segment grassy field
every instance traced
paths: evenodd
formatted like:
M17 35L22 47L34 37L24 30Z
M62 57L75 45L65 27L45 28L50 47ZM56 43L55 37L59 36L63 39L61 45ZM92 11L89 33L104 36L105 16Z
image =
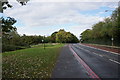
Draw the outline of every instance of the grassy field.
M31 48L20 50L10 52L2 53L3 54L2 57L3 62L2 67L2 77L5 78L50 78L55 64L58 56L60 52L61 47L65 45L63 44L55 44L57 45L46 44L46 48L44 51L43 45L38 45Z

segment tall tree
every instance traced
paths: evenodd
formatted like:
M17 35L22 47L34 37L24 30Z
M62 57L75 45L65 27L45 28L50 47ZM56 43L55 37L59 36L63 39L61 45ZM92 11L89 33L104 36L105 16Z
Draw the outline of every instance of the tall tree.
M115 10L114 10L110 18L109 18L104 19L104 21L99 22L93 25L92 29L90 30L88 29L81 33L81 40L84 42L91 43L104 44L111 45L112 39L114 43L114 45L116 45L120 46L120 36L119 38L120 32L120 7L119 7Z
M78 38L76 36L69 32L67 32L63 29L60 29L56 35L56 42L61 43L75 43L79 42Z
M56 34L59 32L54 32L53 34L52 32L51 38L51 42L54 43L56 42Z
M3 17L1 18L0 19L2 22L2 26L1 24L2 28L2 31L3 33L15 31L17 30L17 28L13 26L17 21L13 18L9 17L6 18L8 19L4 19Z
M64 29L60 29L56 35L56 42L63 43L67 42L66 41L65 38L66 40L65 36L65 32L66 33Z

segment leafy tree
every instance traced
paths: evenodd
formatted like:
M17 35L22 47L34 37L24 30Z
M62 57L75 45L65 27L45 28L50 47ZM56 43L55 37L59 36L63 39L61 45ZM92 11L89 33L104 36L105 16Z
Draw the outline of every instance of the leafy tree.
M61 43L65 43L66 42L65 38L65 34L66 32L62 29L60 29L56 35L56 42Z
M1 21L2 19L2 26L1 24L2 28L2 32L5 33L15 31L17 30L17 28L13 26L17 21L13 18L9 17L6 18L8 19L4 19L3 17L1 18L0 19Z
M88 29L81 33L81 41L85 42L86 43L91 43L104 44L111 45L111 38L114 38L114 45L120 46L120 36L119 38L120 32L120 22L119 24L120 20L120 7L119 7L115 10L114 10L110 18L103 19L105 20L100 22L99 22L93 25L92 29L90 29L92 30Z
M73 40L72 34L70 32L66 32L65 36L66 38L66 42L69 43Z
M9 2L8 0L3 0L1 1L0 2L0 12L3 13L3 9L4 10L8 8L12 8L13 7ZM16 0L22 5L26 5L26 3L30 0Z
M16 27L12 26L16 23L16 20L14 18L8 17L7 19L1 18L2 22L1 26L2 28L2 40L3 38L2 42L4 45L5 43L5 45L10 43L10 40L8 40L12 38L15 33L16 35L16 29L17 31Z
M51 37L52 36L48 36L46 37L45 38L45 43L52 43L50 42L54 43L56 42L52 42Z
M51 42L54 43L56 42L56 34L59 32L54 32L53 34L52 32L51 38Z
M56 42L61 43L75 43L79 42L79 41L76 36L69 32L67 32L63 29L60 29L56 35Z

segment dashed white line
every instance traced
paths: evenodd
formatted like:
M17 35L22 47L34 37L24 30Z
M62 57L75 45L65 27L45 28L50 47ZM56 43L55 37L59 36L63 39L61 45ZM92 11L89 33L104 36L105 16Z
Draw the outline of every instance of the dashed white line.
M109 59L109 60L118 64L120 64L119 62L111 59Z
M99 55L95 52L92 52L97 55Z
M97 55L101 57L103 57L103 55L100 55L94 52L91 53L95 53L93 54ZM83 48L80 48L87 52L92 52Z
M99 56L102 57L104 56L102 55L100 55L94 52L93 51L94 54Z
M97 53L93 52L95 55L99 55Z
M101 57L103 57L103 55L98 55Z
M112 59L109 59L109 60L118 64L120 64L120 62L116 61ZM91 52L101 57L103 57L103 55L100 55L94 52ZM80 48L88 52L90 52L90 51L83 48Z
M91 52L89 50L79 47L82 49L87 52ZM78 46L77 45L77 47L78 47Z

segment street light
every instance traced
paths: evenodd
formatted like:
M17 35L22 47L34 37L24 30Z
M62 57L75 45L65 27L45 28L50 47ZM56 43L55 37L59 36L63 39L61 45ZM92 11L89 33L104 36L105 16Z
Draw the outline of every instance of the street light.
M44 50L45 48L45 34L42 41L42 42L44 46Z
M44 41L45 40L42 40L42 44Z

